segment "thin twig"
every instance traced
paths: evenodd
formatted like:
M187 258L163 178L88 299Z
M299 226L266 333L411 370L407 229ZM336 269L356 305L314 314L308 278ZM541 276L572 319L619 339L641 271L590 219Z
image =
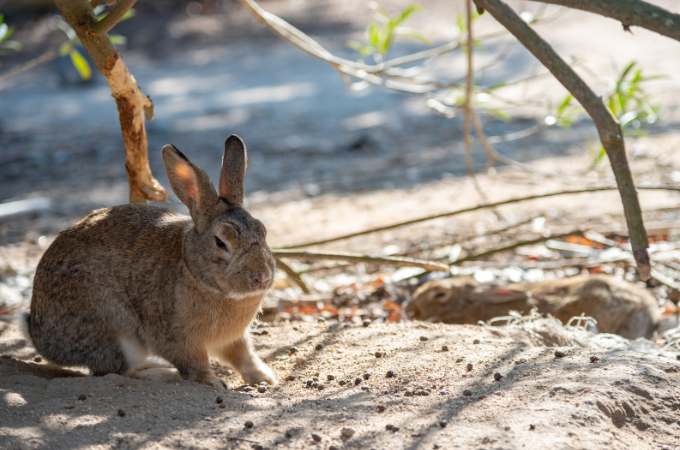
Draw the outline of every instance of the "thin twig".
M609 159L616 181L623 206L633 253L641 280L647 280L651 269L648 251L648 241L640 205L631 171L628 163L622 129L607 107L570 65L566 63L554 49L544 40L511 8L501 0L475 0L476 4L487 11L512 34L516 37L518 41L538 59L573 96L581 105L592 119L598 131L599 137Z
M276 259L277 267L281 269L302 291L303 293L307 294L311 293L311 291L299 273L294 270L293 268L278 257Z
M492 255L516 249L521 247L533 245L555 239L561 239L570 236L582 236L584 232L583 230L572 230L572 231L564 233L553 234L527 240L518 241L502 246L498 247L475 254L471 254L450 263L451 266L460 264L467 261L476 260L486 258Z
M115 27L125 15L129 9L133 7L137 0L119 0L116 4L102 20L93 25L93 31L98 34L105 34Z
M276 258L291 258L312 260L313 259L348 261L397 266L421 267L430 271L448 271L448 266L437 262L405 257L376 256L347 253L313 252L277 249L272 251Z
M517 203L534 200L558 196L572 195L608 191L616 191L618 187L612 186L598 186L596 187L556 191L545 193L511 198L499 201L477 205L460 209L423 216L407 220L370 228L323 239L278 247L281 249L294 249L321 245L361 236L380 232L417 224L428 221L456 216L481 210ZM652 191L659 190L663 191L680 192L680 187L659 185L661 186L639 186L638 190L648 190Z
M31 70L38 66L53 60L58 57L58 51L54 50L49 50L9 71L0 75L0 90L1 90L9 86L8 80L14 77Z

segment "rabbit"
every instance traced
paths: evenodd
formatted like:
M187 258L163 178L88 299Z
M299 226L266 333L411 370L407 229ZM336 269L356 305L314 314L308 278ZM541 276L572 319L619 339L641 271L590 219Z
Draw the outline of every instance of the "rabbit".
M29 313L25 315L25 328L37 351L50 362L64 366L86 366L94 376L114 373L148 379L158 366L151 363L154 356L160 356L174 366L183 378L221 388L227 387L212 371L209 364L209 355L215 356L237 370L247 384L276 383L276 374L254 353L247 329L260 308L265 293L272 285L276 263L267 244L265 226L243 208L247 150L240 137L232 135L226 139L217 193L207 175L174 146L164 145L162 155L172 189L189 210L190 217L152 206L131 204L96 210L58 236L44 254L37 267Z

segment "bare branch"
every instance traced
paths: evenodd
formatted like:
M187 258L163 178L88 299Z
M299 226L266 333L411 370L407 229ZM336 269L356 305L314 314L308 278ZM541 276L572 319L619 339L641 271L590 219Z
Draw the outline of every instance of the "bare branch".
M431 271L449 271L448 266L437 262L405 257L374 256L349 253L312 252L278 249L274 249L273 253L276 258L291 258L312 260L313 259L332 260L358 262L385 265L419 267Z
M93 26L94 33L105 34L118 24L128 11L133 7L137 0L119 0L116 4L104 18Z
M511 204L552 197L568 195L573 195L617 190L617 187L611 186L600 186L596 187L555 191L551 192L520 197L516 197L498 201L435 214L418 217L412 219L366 229L333 237L291 245L279 247L281 249L291 249L315 246L346 240L352 238L422 223L428 221L456 216L468 213ZM680 192L680 187L660 185L662 186L641 186L637 188L640 190Z
M623 205L633 253L641 279L645 280L649 278L650 262L647 250L648 242L634 181L628 164L621 127L602 101L568 64L561 58L549 44L545 41L508 6L500 0L475 0L476 4L486 10L509 31L537 58L574 97L583 107L595 123L602 144L605 149L614 173Z
M631 26L638 26L671 38L680 41L680 14L674 13L660 7L641 0L530 0L536 2L557 5L594 13L620 21L626 30Z
M107 35L95 32L96 21L89 0L55 0L55 4L66 21L75 31L82 44L94 61L96 67L106 78L117 106L126 157L125 165L130 189L130 202L143 202L147 200L162 201L166 198L165 190L153 176L150 169L148 157L148 146L145 122L147 111L152 111L152 104L150 99L142 93L134 78L129 72L125 63L111 43Z

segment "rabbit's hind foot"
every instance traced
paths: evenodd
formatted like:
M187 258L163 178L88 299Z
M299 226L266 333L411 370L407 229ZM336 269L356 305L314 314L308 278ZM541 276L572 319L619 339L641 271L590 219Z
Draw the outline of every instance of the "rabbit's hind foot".
M119 340L120 347L126 361L127 369L124 374L132 378L148 380L169 382L181 380L178 371L169 363L153 356L144 345L135 338L125 336L121 336Z

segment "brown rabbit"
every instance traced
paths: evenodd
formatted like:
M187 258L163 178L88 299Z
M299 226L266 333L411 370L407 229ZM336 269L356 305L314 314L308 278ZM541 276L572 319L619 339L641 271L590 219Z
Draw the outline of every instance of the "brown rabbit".
M240 373L246 383L276 382L275 374L253 351L246 329L259 309L265 292L272 285L275 263L267 244L265 226L243 209L244 183L247 159L245 144L233 134L225 141L218 195L204 171L194 165L174 146L164 145L162 153L171 187L189 210L191 217L176 214L161 208L132 204L97 210L58 236L43 256L36 271L30 314L25 316L28 332L38 352L52 362L61 365L85 365L96 375L116 373L145 378L156 372L151 356L158 355L174 365L184 378L220 387L225 385L210 370L208 355L213 355L230 364Z

